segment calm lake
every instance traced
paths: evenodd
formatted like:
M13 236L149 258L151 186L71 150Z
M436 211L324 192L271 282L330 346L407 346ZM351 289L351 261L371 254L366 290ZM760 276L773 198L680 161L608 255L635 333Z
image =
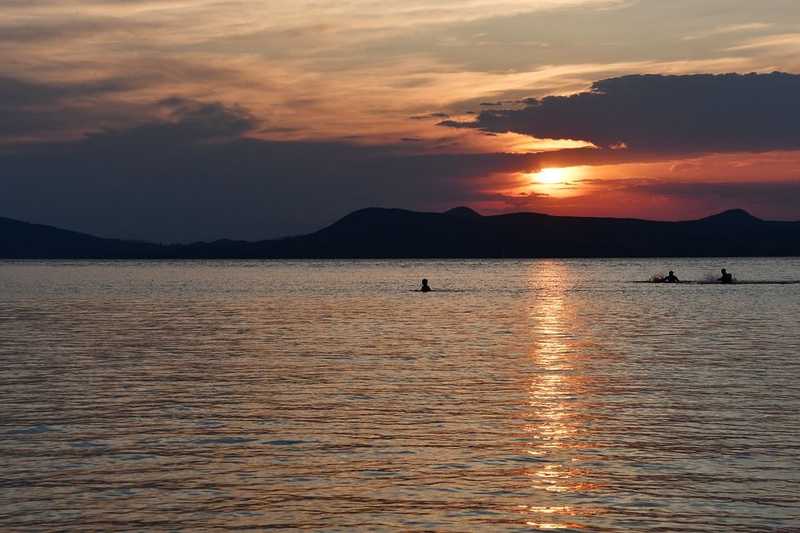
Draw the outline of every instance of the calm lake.
M506 531L799 531L800 511L800 285L674 285L633 283L670 270L686 281L707 279L726 267L741 281L800 280L799 259L423 261L0 262L0 530L45 531L296 529L335 531L367 530ZM425 276L436 292L413 292Z

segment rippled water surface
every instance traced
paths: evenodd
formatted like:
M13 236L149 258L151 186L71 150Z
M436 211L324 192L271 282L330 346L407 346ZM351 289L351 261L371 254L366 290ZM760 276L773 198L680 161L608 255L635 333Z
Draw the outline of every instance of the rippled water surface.
M799 260L701 260L302 262L0 262L0 530L60 530L187 529L429 530L452 531L560 529L598 531L799 531L800 508L800 285L672 285L631 283L673 268L682 279L704 279L725 265L741 280L800 280ZM436 293L413 293L421 277L429 278Z

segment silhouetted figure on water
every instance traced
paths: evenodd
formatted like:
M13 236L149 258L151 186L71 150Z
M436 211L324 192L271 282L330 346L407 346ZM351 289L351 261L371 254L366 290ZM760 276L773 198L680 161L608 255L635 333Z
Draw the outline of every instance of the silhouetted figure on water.
M432 290L428 284L428 280L426 279L422 279L420 291L423 292L429 292Z
M733 283L733 278L732 274L728 273L724 267L723 269L721 269L722 276L717 280L721 283L727 284L729 283Z
M673 271L669 271L668 276L655 275L649 279L654 283L679 283L680 281Z

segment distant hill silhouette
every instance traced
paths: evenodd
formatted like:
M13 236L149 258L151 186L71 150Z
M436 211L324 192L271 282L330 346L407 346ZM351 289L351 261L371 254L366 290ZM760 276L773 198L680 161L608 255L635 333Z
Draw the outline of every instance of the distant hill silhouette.
M112 239L107 239L45 225L33 224L0 217L0 258L144 258L158 256L165 251L165 247L150 243Z
M800 222L763 221L738 208L699 220L680 222L663 222L629 219L554 216L530 213L483 216L464 206L442 213L417 212L399 209L368 208L353 212L332 225L307 235L253 242L226 240L179 245L166 245L101 238L56 228L0 218L0 257L5 258L504 258L571 257L800 256Z

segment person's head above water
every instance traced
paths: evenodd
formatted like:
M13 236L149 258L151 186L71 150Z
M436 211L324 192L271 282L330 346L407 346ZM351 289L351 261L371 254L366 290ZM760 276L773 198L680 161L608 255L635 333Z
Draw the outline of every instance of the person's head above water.
M722 274L726 274L727 272L725 268L722 268L721 271Z
M674 272L673 271L669 271L669 276L673 276L674 274Z
M428 280L426 279L422 279L421 283L421 287L420 289L421 291L426 292L431 291L431 289L428 284Z

